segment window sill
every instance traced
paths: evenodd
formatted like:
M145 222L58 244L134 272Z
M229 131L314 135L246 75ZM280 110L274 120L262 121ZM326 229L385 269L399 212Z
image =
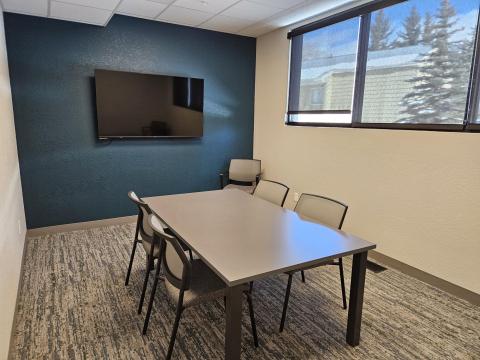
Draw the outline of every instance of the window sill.
M480 131L480 124L472 124L467 126L458 124L398 124L376 123L351 123L347 124L343 123L312 123L290 122L286 122L285 125L290 126L315 127L324 127L347 128L375 129L402 130L436 131L449 132L476 132Z
M468 124L466 127L466 131L477 132L479 132L480 130L480 123L475 123L471 124Z

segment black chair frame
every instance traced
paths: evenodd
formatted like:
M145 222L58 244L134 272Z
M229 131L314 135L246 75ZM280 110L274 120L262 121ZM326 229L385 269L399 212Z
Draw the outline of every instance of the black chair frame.
M125 282L125 286L128 286L129 281L135 255L137 244L142 242L142 239L149 242L151 244L150 251L147 255L147 260L146 271L137 313L141 314L145 298L146 290L150 273L154 268L154 259L155 261L154 252L155 248L154 237L147 234L143 226L145 213L148 216L152 215L153 213L149 206L138 198L133 191L129 191L128 196L137 206L139 211L137 221L134 240ZM190 257L193 258L191 250L187 247ZM141 240L139 237L141 234Z
M284 328L290 294L293 276L294 273L300 271L301 273L302 282L305 283L305 274L303 269L301 270L293 271L288 273L288 281L285 296L280 327L279 331L282 332ZM343 263L342 257L337 260L339 261L333 261L324 265L329 265L338 266L339 270L342 296L343 308L347 310L347 305L345 285ZM306 193L301 195L301 196L305 195L320 198L334 202L344 207L344 210L339 224L338 229L342 228L346 214L348 209L347 205L341 202L331 198L324 196ZM298 202L294 209L294 210L298 207Z
M139 304L137 312L140 314L142 310L143 305L150 272L154 267L154 249L155 249L153 236L148 235L145 231L143 226L145 213L149 215L153 213L147 204L137 198L133 191L130 191L128 194L129 198L137 205L139 211L137 221L135 235L128 268L125 282L125 286L128 285L132 267L137 245L137 244L142 242L142 239L149 242L151 244L150 249L150 253L147 254L147 263L146 272L143 285ZM140 234L141 240L139 237Z
M155 243L160 243L161 261L157 262L155 278L149 302L143 329L143 334L146 334L153 304L155 294L159 279L163 279L160 275L160 268L163 264L164 275L166 279L179 290L179 294L174 323L169 343L166 359L170 360L171 358L182 313L185 309L183 303L185 291L190 289L191 276L192 270L191 261L186 256L184 251L177 238L165 234L161 234L154 230ZM176 276L169 268L166 258L166 254L167 242L172 245L182 262L183 266L181 279ZM247 298L249 308L251 324L255 347L258 347L258 339L251 295L249 291L244 291Z

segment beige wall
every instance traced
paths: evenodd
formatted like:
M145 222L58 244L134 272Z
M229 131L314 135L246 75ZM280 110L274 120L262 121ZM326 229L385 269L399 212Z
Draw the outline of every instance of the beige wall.
M1 195L0 206L0 359L6 359L8 350L19 279L24 242L26 230L22 194L14 124L11 93L8 69L3 18L3 14L0 7L0 191Z
M254 157L262 160L265 177L284 182L292 188L287 205L293 206L293 191L323 194L346 202L350 207L344 229L377 244L379 252L480 294L480 134L364 129L289 127L284 125L287 92L289 43L286 38L286 30L279 30L257 38L256 91L255 106Z

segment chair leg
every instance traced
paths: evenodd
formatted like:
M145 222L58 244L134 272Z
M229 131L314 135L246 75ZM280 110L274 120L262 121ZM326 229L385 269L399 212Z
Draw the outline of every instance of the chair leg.
M138 238L140 226L140 213L138 217L137 215L137 220L135 232L134 242L131 254L129 265L126 278L125 285L126 287L128 284L130 275L133 262L137 244L139 242Z
M148 255L148 260L146 272L141 296L138 309L138 314L141 314L145 296L147 286L150 272L151 267L152 268L154 260L153 254L149 256ZM153 250L153 246L152 244L152 248Z
M279 331L282 332L284 328L284 326L287 310L291 287L293 274L289 274L288 282L286 291L283 309L281 322Z
M132 267L135 254L137 244L137 240L134 240L134 241L131 253L129 264L128 268L125 282L125 286L127 286L128 285L131 272Z
M344 275L342 258L340 258L339 261L340 278L341 284L342 296L343 304L343 308L346 309L347 309L346 293L345 288Z
M179 326L181 315L183 311L183 293L181 293L179 299L176 311L176 315L174 325L172 331L171 337L170 339L168 351L166 356L166 360L170 360L172 355L173 350L176 338L177 331Z
M147 254L146 263L147 272L148 271L152 271L154 268L154 264L153 260L151 263L150 259L150 255Z
M304 270L301 270L301 274L302 282L305 283L305 275Z
M154 283L152 289L148 306L143 328L142 334L145 335L147 331L149 321L149 317L150 318L154 300L156 290L159 278L160 278L160 273L161 263L160 258L157 262L155 276Z
M253 304L252 300L251 295L248 291L246 294L249 308L250 319L251 323L252 331L254 342L255 347L258 347L258 338L255 319L254 313Z

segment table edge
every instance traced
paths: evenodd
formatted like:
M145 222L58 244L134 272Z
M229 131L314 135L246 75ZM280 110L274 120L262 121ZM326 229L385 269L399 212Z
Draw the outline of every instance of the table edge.
M231 287L247 283L270 276L283 273L294 270L316 265L321 263L339 258L369 251L374 249L378 246L372 242L370 245L360 249L340 253L327 257L313 260L296 265L288 266L283 268L244 278L238 280L230 281L222 274L207 260L186 240L177 233L175 229L152 209L151 209L154 214L162 220L174 234L178 238L187 244L197 256L199 256L201 260L205 262L211 270L215 272L216 275L220 277L225 284L229 287ZM163 196L151 196L149 197L142 197L141 200L144 201L152 198L161 197Z
M288 266L280 269L267 272L253 276L233 281L228 281L222 276L220 276L222 279L229 287L251 282L254 281L259 280L266 277L288 272L294 270L300 270L304 268L312 266L313 267L318 264L319 265L325 262L336 259L365 252L367 252L376 248L375 244L362 249L355 250L337 254L327 257L310 261L296 265Z

